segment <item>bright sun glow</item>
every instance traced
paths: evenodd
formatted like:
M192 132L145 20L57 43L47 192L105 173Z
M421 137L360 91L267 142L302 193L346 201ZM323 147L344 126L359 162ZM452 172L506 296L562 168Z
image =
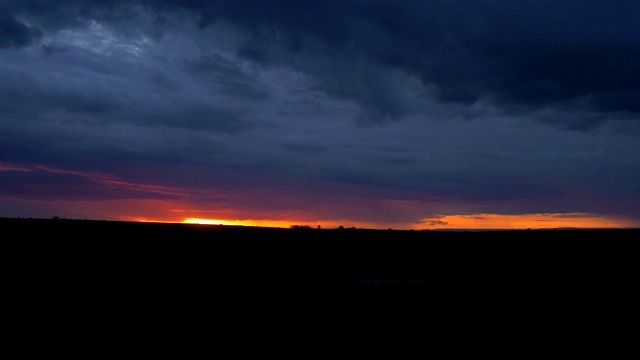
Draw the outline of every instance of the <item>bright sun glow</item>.
M192 218L188 218L182 221L183 223L196 224L223 225L251 226L270 227L289 227L296 224L296 223L289 221L262 220L228 220L212 219Z
M196 224L222 225L243 225L243 224L237 221L232 221L213 219L204 219L192 218L188 218L183 221L183 223Z

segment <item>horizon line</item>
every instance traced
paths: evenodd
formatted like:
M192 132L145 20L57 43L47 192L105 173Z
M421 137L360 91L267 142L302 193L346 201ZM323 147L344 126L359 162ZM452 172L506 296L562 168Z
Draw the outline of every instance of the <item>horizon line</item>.
M296 226L304 227L301 230L340 230L340 227L320 227L316 228L303 224L286 227L259 225L231 224L197 223L192 223L181 221L164 221L118 220L100 219L78 218L67 218L55 216L51 217L10 217L2 216L0 219L17 220L55 220L86 221L109 222L143 223L152 224L174 224L185 225L208 226L242 227L251 228L280 229L289 229L296 230ZM498 231L502 232L507 231L551 231L594 230L640 230L640 227L569 227L519 228L446 228L424 229L384 228L371 228L350 226L352 227L343 227L343 230L365 230L388 231L407 231L436 232L487 232Z

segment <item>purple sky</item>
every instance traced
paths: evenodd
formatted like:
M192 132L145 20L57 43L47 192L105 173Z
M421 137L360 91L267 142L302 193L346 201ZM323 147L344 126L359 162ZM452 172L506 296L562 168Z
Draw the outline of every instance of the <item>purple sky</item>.
M176 221L192 218L248 223L300 223L388 228L583 226L640 226L640 1L167 1L0 1L0 216Z

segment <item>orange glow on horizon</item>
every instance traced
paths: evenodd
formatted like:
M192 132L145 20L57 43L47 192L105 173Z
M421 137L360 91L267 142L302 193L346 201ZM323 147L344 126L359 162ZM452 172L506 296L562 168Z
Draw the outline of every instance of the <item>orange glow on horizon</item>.
M402 227L395 226L382 226L386 224L367 222L340 221L336 220L320 220L312 221L302 220L298 221L286 220L258 220L254 219L236 220L205 219L199 218L189 218L183 220L182 223L200 224L223 225L250 226L284 228L289 228L294 225L307 226L314 228L318 227L326 229L335 229L341 226L347 228L352 227L366 229L388 229L386 228L402 229Z
M425 219L424 223L417 226L415 228L428 229L541 229L564 228L621 228L638 227L639 224L629 219L622 218L608 217L582 213L554 213L552 214L528 214L514 215L492 214L452 215L443 216L438 218Z
M294 225L307 225L313 228L335 229L342 225L346 228L352 227L366 229L425 230L515 230L538 229L577 228L639 228L640 224L630 219L600 216L591 214L579 213L554 213L552 214L521 214L517 215L489 214L450 215L424 219L421 223L384 223L336 220L299 220L245 219L224 219L198 218L194 217L171 220L153 220L146 218L130 218L126 221L147 222L196 224L211 225L246 226L282 228L289 228Z

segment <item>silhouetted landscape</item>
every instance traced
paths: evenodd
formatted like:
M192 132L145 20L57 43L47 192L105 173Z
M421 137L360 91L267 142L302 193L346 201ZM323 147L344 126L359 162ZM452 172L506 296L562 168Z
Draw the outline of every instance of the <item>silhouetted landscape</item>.
M600 288L625 286L636 269L632 247L640 232L636 229L582 230L447 231L377 230L351 228L343 229L318 229L302 226L295 228L268 228L264 227L51 219L3 219L0 223L5 234L4 247L21 249L16 255L31 263L32 279L37 280L56 273L59 284L73 279L79 283L120 282L123 286L142 287L155 285L180 287L198 292L296 289L308 291L393 290L414 290L437 291L451 289L538 290L582 288Z
M522 300L557 302L567 298L583 300L594 294L622 299L636 292L638 265L633 247L640 230L547 230L450 232L352 229L283 228L51 219L2 219L4 256L8 259L9 293L26 319L33 319L45 331L55 332L58 324L73 323L91 342L93 330L110 324L131 338L120 338L113 346L136 340L140 332L155 334L153 353L160 355L185 353L184 342L175 343L176 336L187 332L189 341L197 326L223 327L227 332L250 324L257 331L267 331L276 322L296 323L303 328L331 322L343 323L347 316L373 321L392 314L412 314L420 309L429 314L430 321L464 312L484 314L495 321L505 305L522 304Z

